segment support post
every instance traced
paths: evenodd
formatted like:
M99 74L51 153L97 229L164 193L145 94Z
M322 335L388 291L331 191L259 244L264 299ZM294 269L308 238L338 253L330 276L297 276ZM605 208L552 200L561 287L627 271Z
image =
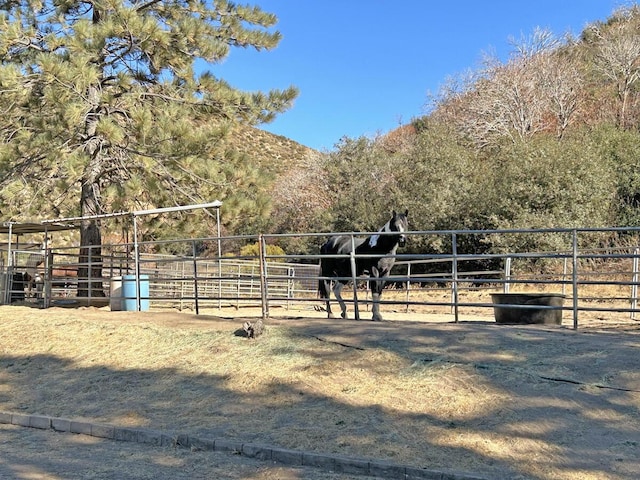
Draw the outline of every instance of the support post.
M88 272L87 285L87 302L88 302L87 306L91 306L92 296L92 274L93 252L93 246L89 245L87 249L88 251Z
M267 275L266 252L266 247L264 237L261 233L259 236L259 253L260 257L259 261L260 267L260 287L261 293L262 315L262 319L266 321L269 316L268 296Z
M133 214L134 245L134 262L135 280L136 302L136 311L141 311L140 290L140 286L139 282L140 274L139 249L138 240L137 219L137 215Z
M7 304L7 305L11 303L11 295L13 287L13 264L14 266L12 251L12 231L13 223L9 221L8 226L8 235L7 264L5 287L4 293L5 295L3 303Z
M640 248L635 248L633 252L633 258L632 262L633 266L632 271L631 299L631 309L630 316L631 320L635 320L635 311L637 310L638 298L638 283L639 275L638 271L639 267L639 260Z
M504 278L505 282L503 286L503 293L509 293L510 288L511 274L511 264L512 260L510 256L505 258L504 273Z
M455 323L459 323L458 286L457 246L457 237L456 233L452 233L452 291L454 310L454 319Z
M407 264L407 273L406 294L406 301L405 312L408 313L409 311L410 289L411 277L411 264L409 261Z
M573 329L576 330L578 329L578 265L578 248L577 231L575 228L572 232L573 243L572 247L573 267L572 277L573 297Z
M196 242L192 241L193 268L194 282L194 295L195 309L196 315L199 315L199 301L198 282L197 259L196 257L197 253Z
M357 294L357 267L355 253L355 238L353 234L351 234L351 244L350 261L352 277L353 289L354 318L358 321L360 320L358 299Z
M222 261L221 238L220 213L220 209L219 206L216 210L217 234L217 243L218 253L217 251L218 259L218 309L222 309Z

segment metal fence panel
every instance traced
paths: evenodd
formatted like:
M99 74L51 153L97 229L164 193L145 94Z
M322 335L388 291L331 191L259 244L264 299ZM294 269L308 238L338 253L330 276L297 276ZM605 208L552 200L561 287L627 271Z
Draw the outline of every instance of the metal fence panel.
M628 238L637 238L639 229L565 229L481 231L433 231L407 232L407 236L424 240L436 236L449 242L449 250L442 253L397 253L395 268L388 280L391 292L383 297L383 304L399 304L406 313L418 307L453 314L457 321L464 309L486 309L490 316L493 305L489 298L492 293L527 290L555 292L567 296L563 312L576 328L579 315L586 312L623 314L635 321L638 307L639 262L640 252L638 245L605 248L589 243L593 233L617 234L623 231ZM285 255L231 256L200 257L192 254L196 242L254 242L257 236L225 238L183 239L140 243L137 258L132 244L103 245L101 255L89 258L90 265L79 263L78 247L52 247L45 254L29 249L13 250L10 257L0 248L0 302L5 303L29 302L45 306L74 301L98 305L110 305L111 286L125 275L147 275L150 287L143 300L150 300L153 307L208 308L259 306L278 305L287 307L298 305L321 308L317 295L320 255ZM514 251L481 255L463 252L458 247L468 235L542 235L551 232L563 236L569 245L566 249L555 251ZM344 296L353 309L359 303L365 309L369 304L366 279L359 279L359 287ZM75 295L78 284L82 281L101 286L103 295L87 299L78 299ZM27 271L41 275L44 280L40 291L30 295L23 280ZM260 235L259 240L277 244L280 238L313 236L324 240L329 234ZM97 266L102 275L92 278L77 278L80 266ZM190 252L187 254L152 254L145 252L164 250ZM339 232L346 235L357 236L375 233ZM46 260L34 265L37 254Z

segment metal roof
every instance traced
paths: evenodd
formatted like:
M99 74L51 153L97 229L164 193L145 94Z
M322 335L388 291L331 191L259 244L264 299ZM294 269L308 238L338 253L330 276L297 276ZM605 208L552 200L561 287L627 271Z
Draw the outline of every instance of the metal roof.
M70 222L74 222L102 218L109 218L121 216L129 216L136 217L145 215L188 210L214 208L219 209L222 205L222 201L216 200L215 201L203 204L185 205L128 212L121 212L79 217L74 217L51 220L44 220L40 222L12 222L10 221L0 224L0 234L8 235L9 233L17 235L32 234L79 229L79 225Z
M8 235L10 233L15 235L34 234L57 231L62 231L78 229L80 228L78 225L66 223L47 223L47 224L36 222L3 222L0 226L0 234Z

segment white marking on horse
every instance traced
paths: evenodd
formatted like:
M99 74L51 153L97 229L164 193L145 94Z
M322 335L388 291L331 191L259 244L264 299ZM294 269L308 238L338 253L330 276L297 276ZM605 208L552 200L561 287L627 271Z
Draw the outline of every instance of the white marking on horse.
M370 237L369 242L368 242L370 247L375 247L377 244L380 237L380 235L379 234L375 234ZM390 222L388 222L378 231L383 232L391 232L390 226Z
M380 234L373 234L370 238L368 243L370 247L375 247L380 239ZM385 224L379 231L382 232L389 233L394 232L391 228L391 220ZM395 226L399 229L395 232L397 232L401 234L405 232L405 229L401 222L397 222Z

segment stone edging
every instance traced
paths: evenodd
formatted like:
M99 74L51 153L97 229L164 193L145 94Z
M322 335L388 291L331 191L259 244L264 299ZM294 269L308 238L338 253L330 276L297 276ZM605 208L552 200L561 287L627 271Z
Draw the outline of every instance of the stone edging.
M118 427L106 424L95 424L89 422L37 415L9 413L0 411L0 423L32 428L87 435L99 438L165 447L181 447L204 451L212 451L233 453L260 460L267 460L284 465L313 467L339 473L374 476L380 478L415 480L486 480L486 478L469 474L457 473L449 473L396 464L388 462L351 457L307 452L217 438L215 439L203 438L185 434L171 434L155 430L140 428Z

